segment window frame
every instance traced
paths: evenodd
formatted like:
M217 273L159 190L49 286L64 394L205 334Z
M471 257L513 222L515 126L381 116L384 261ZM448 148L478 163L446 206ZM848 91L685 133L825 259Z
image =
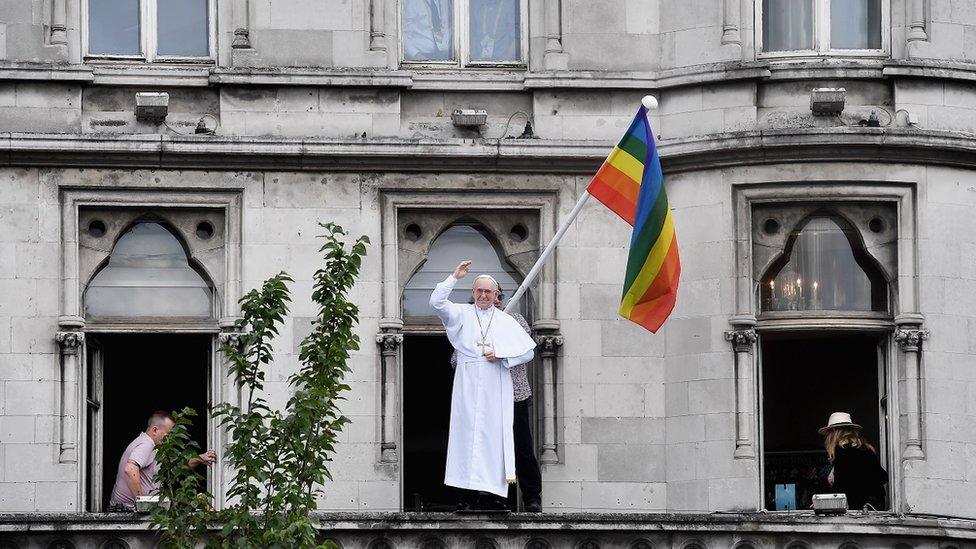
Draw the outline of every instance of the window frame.
M89 0L82 0L82 46L85 61L112 62L171 63L214 63L216 59L216 0L207 0L207 11L208 17L207 28L208 52L206 56L184 56L164 55L158 54L158 2L163 0L139 0L140 48L140 54L112 54L90 53L89 48L89 34L90 30L89 11Z
M405 59L404 50L404 41L403 0L398 0L397 5L400 32L398 42L399 58L402 66L413 68L442 69L514 68L527 68L528 50L528 0L519 0L519 15L520 59L516 61L471 61L469 7L470 0L453 0L453 13L455 25L453 36L453 44L455 59L446 61L414 61Z
M839 49L830 47L830 3L835 0L807 0L814 3L813 18L813 33L814 45L813 49L765 51L762 39L763 35L763 0L756 0L754 4L755 22L755 39L757 59L780 59L784 58L793 59L828 57L873 58L884 58L890 56L890 0L881 0L881 49Z

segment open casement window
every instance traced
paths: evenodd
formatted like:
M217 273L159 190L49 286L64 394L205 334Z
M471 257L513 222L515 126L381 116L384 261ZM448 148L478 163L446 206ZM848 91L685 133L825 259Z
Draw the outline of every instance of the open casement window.
M92 59L149 61L198 62L211 61L214 57L215 0L83 0L86 29L84 33L86 58Z
M507 66L524 66L526 55L526 28L525 24L526 0L401 0L402 58L404 63L436 67Z
M830 311L884 313L888 312L888 286L876 263L865 251L857 229L839 217L815 214L800 224L791 234L783 254L768 270L760 285L760 308L763 313L795 311Z
M472 260L474 272L457 284L450 297L451 302L461 304L468 303L471 298L471 283L478 274L489 274L498 282L506 298L512 295L519 285L516 271L504 261L490 241L479 229L471 225L458 224L451 227L438 236L431 246L427 260L405 285L403 294L402 309L404 318L427 319L434 317L435 313L429 304L429 299L434 287L454 271L461 258ZM517 311L522 313L527 300L522 300Z
M165 318L209 319L214 317L214 291L211 283L191 265L184 247L174 234L161 223L142 221L135 224L118 239L106 264L93 278L87 288L84 301L86 317L103 318L133 318L140 319Z
M829 55L844 56L884 56L888 53L889 0L762 0L756 2L757 38L759 57L796 57Z

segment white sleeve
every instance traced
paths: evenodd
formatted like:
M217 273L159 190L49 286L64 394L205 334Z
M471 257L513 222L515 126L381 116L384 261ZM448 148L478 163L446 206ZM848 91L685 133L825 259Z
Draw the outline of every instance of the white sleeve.
M534 358L534 349L530 349L530 350L520 356L501 359L504 367L509 369L511 368L530 361Z
M450 301L449 297L457 282L452 273L443 281L437 284L430 297L429 304L446 327L458 325L462 317L460 306Z

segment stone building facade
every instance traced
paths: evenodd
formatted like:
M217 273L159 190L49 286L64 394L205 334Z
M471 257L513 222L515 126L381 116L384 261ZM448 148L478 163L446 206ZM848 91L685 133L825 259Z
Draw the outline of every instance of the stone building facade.
M318 257L317 222L333 221L373 241L353 297L360 304L362 350L354 354L344 413L354 420L343 434L321 509L360 514L331 523L357 548L389 512L391 533L418 511L442 510L448 496L433 487L451 377L442 337L424 307L423 295L462 253L516 285L569 212L647 93L660 100L652 115L684 268L676 309L656 336L616 317L630 228L595 200L584 207L522 307L540 343L533 373L533 420L544 480L543 507L554 522L497 533L489 523L451 524L460 532L492 532L506 546L525 546L535 531L565 537L561 513L637 513L612 540L595 515L571 520L589 541L623 547L642 538L653 547L793 546L976 546L976 306L976 5L967 0L707 0L197 0L24 0L0 4L0 502L0 539L30 547L25 523L48 536L86 519L95 533L118 527L102 518L106 479L149 405L201 407L236 398L217 346L234 341L239 297L282 268L293 276L294 305L280 335L268 386L274 403L287 398L286 380L315 310L308 298ZM838 408L854 412L890 474L885 512L834 524L812 520L803 509L828 470L816 430ZM138 92L167 92L165 120L136 113ZM841 107L812 102L814 88L845 89ZM197 426L200 440L219 449L224 434L211 424ZM207 480L220 505L227 471L218 466ZM458 109L485 112L475 126L451 116ZM697 522L696 515L732 512L733 521ZM427 522L396 534L421 539ZM699 534L639 536L654 524L657 531ZM763 511L783 511L775 520L755 522Z

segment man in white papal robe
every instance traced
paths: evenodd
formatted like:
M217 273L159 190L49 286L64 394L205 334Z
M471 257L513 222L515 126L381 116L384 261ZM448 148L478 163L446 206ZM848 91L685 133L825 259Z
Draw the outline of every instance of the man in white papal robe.
M481 275L475 278L472 288L473 304L457 304L450 301L449 297L457 282L468 273L472 261L464 261L442 282L437 285L431 295L430 304L444 325L449 340L458 354L453 386L445 485L468 490L489 492L503 498L507 497L509 484L516 481L513 427L514 406L512 380L509 369L533 359L535 343L514 318L493 306L498 295L498 284L491 276Z

